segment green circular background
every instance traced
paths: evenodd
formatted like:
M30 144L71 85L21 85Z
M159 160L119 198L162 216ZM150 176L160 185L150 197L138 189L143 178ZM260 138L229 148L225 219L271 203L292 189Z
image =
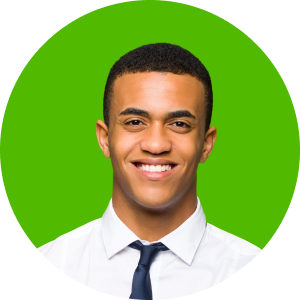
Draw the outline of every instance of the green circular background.
M198 166L198 195L204 208L208 222L263 248L278 228L288 208L296 185L299 163L299 134L295 112L288 92L279 74L268 58L255 43L233 25L214 15L198 8L173 2L149 1L136 1L109 6L90 13L76 20L58 32L41 47L26 66L14 87L5 112L1 136L1 163L4 185L14 213L25 232L36 247L40 246L88 222L101 217L111 197L112 191L112 169L110 160L104 158L96 138L96 120L103 119L102 100L107 76L111 67L120 56L137 47L148 43L166 42L181 45L199 58L209 70L213 84L214 102L213 115L211 124L217 127L218 136L213 153L207 162Z

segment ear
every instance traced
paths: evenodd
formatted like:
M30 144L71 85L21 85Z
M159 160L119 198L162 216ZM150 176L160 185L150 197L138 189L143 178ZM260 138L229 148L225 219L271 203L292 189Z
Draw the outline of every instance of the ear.
M200 159L200 163L204 163L211 153L217 136L216 132L216 128L215 126L211 126L207 131L205 135L203 147L202 154Z
M103 152L105 157L108 158L110 158L109 144L108 141L108 129L106 125L103 121L99 120L98 120L96 124L96 133L98 142L100 147Z

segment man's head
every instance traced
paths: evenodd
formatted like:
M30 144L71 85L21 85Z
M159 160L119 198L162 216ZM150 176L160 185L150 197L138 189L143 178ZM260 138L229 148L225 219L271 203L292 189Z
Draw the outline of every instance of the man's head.
M105 156L111 158L114 171L114 185L113 196L118 195L124 197L137 204L150 209L162 209L168 207L183 197L196 194L196 170L199 162L204 162L211 153L216 137L216 127L209 128L212 105L212 92L210 78L208 72L198 59L186 50L178 46L167 44L154 44L140 47L126 54L117 61L110 71L105 89L104 104L104 114L105 122L97 121L97 135L99 144Z

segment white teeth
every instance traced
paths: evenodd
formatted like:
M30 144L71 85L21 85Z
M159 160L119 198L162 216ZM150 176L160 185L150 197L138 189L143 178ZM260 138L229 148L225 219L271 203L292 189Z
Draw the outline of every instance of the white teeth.
M171 165L149 165L138 163L137 162L137 167L141 170L151 172L161 172L168 171L172 169Z
M161 165L157 165L155 168L155 172L161 172Z

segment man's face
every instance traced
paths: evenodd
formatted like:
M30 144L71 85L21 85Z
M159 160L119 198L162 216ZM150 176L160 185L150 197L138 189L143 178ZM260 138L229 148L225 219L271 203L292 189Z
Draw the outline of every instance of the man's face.
M110 119L106 149L102 149L106 157L111 157L114 174L114 191L122 194L126 197L147 208L165 208L192 189L196 189L196 173L199 162L204 162L207 156L202 153L205 143L205 90L203 84L195 78L189 75L178 75L171 73L145 72L147 73L126 74L117 78L114 84L113 98L110 110Z

